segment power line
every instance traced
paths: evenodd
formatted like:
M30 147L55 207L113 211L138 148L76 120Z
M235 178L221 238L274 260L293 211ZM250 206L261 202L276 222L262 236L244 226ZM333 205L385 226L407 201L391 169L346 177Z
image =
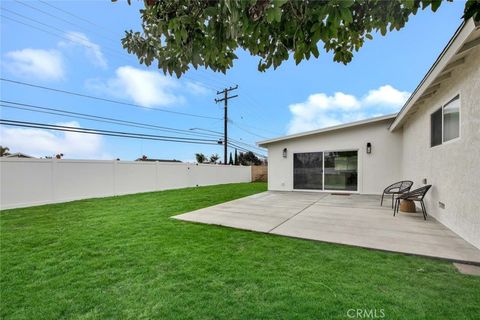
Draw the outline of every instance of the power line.
M220 120L221 118L214 117L196 114L174 111L156 108L151 108L131 103L125 102L93 96L79 93L60 89L43 86L37 85L30 83L3 78L0 78L0 81L3 81L20 85L56 92L95 100L107 102L122 105L144 109L173 114L193 117L209 119Z
M245 148L232 143L229 143L230 146L238 149L241 151L247 152L251 152L256 155L263 158L267 158L268 157L264 155L250 150Z
M252 152L257 155L262 157L266 157L266 156L257 152L253 151L248 148L254 148L260 150L260 148L247 144L232 138L228 139L237 143L229 142L228 145L234 147L242 151L248 151ZM0 107L4 107L24 110L43 113L50 114L65 116L69 116L61 113L52 112L37 110L33 110L26 108L15 106L5 105L0 103ZM91 119L87 117L75 116L70 116L71 117L103 122L107 123L111 123L129 126L136 127L151 129L149 125L145 125L141 124L137 126L138 125L131 125L119 123L111 121L106 121ZM190 133L187 133L172 131L179 134L188 135ZM157 129L160 131L172 132L167 129ZM213 137L219 137L216 135L205 135L210 138ZM198 136L205 136L201 134L192 134L191 132L190 135ZM179 129L170 129L173 130L184 131ZM111 119L116 121L123 121L116 119ZM130 123L128 120L124 122ZM50 107L45 109L51 109ZM103 116L99 118L104 118ZM219 143L217 140L217 144ZM110 119L112 118L105 118Z
M193 143L200 142L202 144L217 145L223 143L218 140L189 138L174 136L165 136L144 134L125 132L107 130L76 127L57 125L53 125L42 123L19 121L4 119L0 119L0 124L12 126L53 130L80 133L86 133L110 136L119 137L135 138L139 139L143 138L149 140L155 140L173 142ZM251 152L258 156L266 158L266 156L234 143L229 142L228 145L245 152ZM0 104L0 106L6 106L1 104Z
M27 23L22 22L7 16L2 15L2 17L6 18L15 22L25 25L43 32L57 37L68 41L73 42L91 49L97 49L91 44L84 41L87 39L84 39L79 36L75 34L71 34L68 36L62 35L66 32L60 28L51 25L37 20L16 12L12 10L5 8L1 9L29 21L33 22L61 33L59 34L46 30L36 27ZM102 50L103 49L108 51L114 54L123 59L127 62L131 62L122 52L115 49L107 46L103 46Z
M52 4L42 0L40 0L38 1L44 4L59 11L67 14L78 19L79 20L83 21L95 27L107 30L109 29L107 28L89 20L85 18L79 16L71 12L53 5ZM109 33L114 31L110 29Z
M242 144L249 147L264 151L264 149L254 146L238 140L234 139L230 137L229 136L229 140L231 140L239 144ZM211 130L202 128L192 128L189 130L199 130L209 132L211 132L219 136L222 136L223 134L223 133L216 131Z
M217 95L223 94L224 97L219 99L215 99L215 102L218 103L223 101L224 103L224 164L227 164L228 142L228 100L238 97L238 95L228 96L228 92L239 89L237 84L235 87L225 88L225 89L221 91L217 91Z
M218 141L214 140L189 138L170 136L165 136L142 134L107 130L77 127L56 125L47 124L43 123L29 122L5 119L0 119L0 124L10 126L33 128L79 133L92 134L119 137L139 139L172 142L196 144L218 145Z
M0 121L12 123L16 123L32 125L36 125L47 126L57 128L62 128L73 129L92 132L110 133L117 134L122 134L135 135L149 137L153 137L167 139L189 140L196 141L207 141L219 143L217 140L200 139L194 138L190 138L171 136L152 135L148 134L138 133L133 133L117 131L98 129L84 128L64 126L62 125L54 125L42 123L29 122L23 121L4 119L0 119Z
M63 35L52 32L48 30L43 29L36 26L16 19L11 17L0 14L1 17L6 19L31 28L37 30L64 40L71 41L87 47L92 49L92 46L87 45L84 41L76 41L75 38L69 38ZM217 88L206 84L199 80L191 76L183 76L184 79L193 81L197 85L209 90L217 91ZM37 23L52 29L57 30L62 30L53 26L43 23L31 18L26 17L20 14L14 12L10 10L3 8L2 10L10 11L18 16L25 17L23 18ZM104 47L110 52L116 55L117 57L122 59L126 62L130 63L131 61L123 54L119 50L118 52L114 49L108 47Z
M69 39L66 37L56 34L52 32L35 26L18 20L14 18L6 16L2 14L1 17L15 22L29 27L43 32L51 35L65 39L71 41L71 39Z
M261 158L268 158L267 156L250 150L245 148L240 148L242 147L237 146L234 144L229 144L230 147L240 150L240 152L250 152L257 156Z
M21 1L16 0L14 1L22 5L30 8L34 10L42 13L45 15L52 17L65 23L81 29L86 27L83 27L71 21L58 16L49 12L43 10L31 5ZM91 31L93 32L99 36L107 40L117 43L117 41L103 35L96 31Z
M232 121L231 122L232 124L239 129L252 135L263 139L268 139L267 137L259 135L248 130L240 126L236 123Z
M244 109L251 114L253 116L261 119L268 122L269 120L262 112L266 110L266 108L262 106L263 107L260 107L261 103L257 103L258 101L251 95L247 93L246 92L246 96L247 100L251 100L250 101L255 108L255 112L251 111L247 108ZM281 135L280 133L271 131L270 130L260 129L266 132L272 133L276 135Z
M192 136L214 138L218 138L222 136L222 133L205 129L201 129L215 134L192 132L191 130L187 130L150 124L124 120L82 113L35 105L4 100L0 100L0 107L17 109L22 110L39 113L56 115L78 119L85 119L90 121L94 121L132 127L142 128L152 130L156 130L166 132L175 133L188 136ZM258 147L251 145L230 137L229 140L245 147L256 149L261 151L265 151ZM194 128L198 130L202 128Z
M40 129L67 132L98 135L116 137L136 139L170 142L207 145L217 145L219 141L211 140L186 138L180 137L139 134L135 133L114 131L98 129L86 128L67 126L54 125L42 123L20 121L5 119L0 119L0 124L9 126ZM252 151L232 143L229 143L230 146L235 147L242 151L251 152L256 155L265 158L267 156Z
M276 133L272 131L261 128L255 126L249 125L242 123L242 127L243 126L257 130L270 133L270 134L279 135L281 134L277 133ZM236 124L238 125L238 121ZM233 120L232 121L233 123Z
M91 31L109 40L118 45L119 41L115 38L113 30L108 31L104 34L109 34L109 37L102 36L97 30L100 29L98 28L107 30L107 28L103 27L92 21L79 16L67 10L60 8L49 3L45 1L40 0L39 2L43 3L43 4L68 15L85 22L95 27L94 31ZM86 29L86 27L81 26L59 16L45 11L17 0L14 0L21 4L29 7L34 10L38 11L72 25L82 29ZM217 91L217 88L209 87L203 84L196 84L206 88L210 88ZM219 81L211 79L210 80L206 80L212 82L212 81L217 82L217 86ZM89 32L93 29L89 28ZM198 81L193 78L193 80Z
M242 142L231 138L229 139L233 141L236 143L244 146L245 147L256 149L260 151L265 151L265 150L256 146Z
M36 30L41 31L47 34L52 35L61 39L62 39L76 43L77 43L88 48L92 48L93 47L84 42L76 41L75 38L69 38L65 36L57 34L48 30L43 29L25 22L17 20L17 19L1 14L1 17L29 27ZM130 62L126 57L120 54L120 53L110 49L109 51L110 51L126 61ZM39 22L36 23L52 28L56 28L40 22ZM37 22L35 20L31 19L29 19L35 22Z
M218 88L221 87L225 87L227 86L226 81L225 81L218 79L213 75L209 74L206 70L198 68L191 71L194 72L201 77L206 81L210 82L218 87L214 90L218 92Z
M142 123L106 117L63 110L21 103L4 100L0 100L0 105L1 107L17 109L34 112L48 114L56 115L78 119L83 119L100 122L109 123L131 127L135 127L174 133L193 136L214 137L218 136L204 133L193 133L187 130L178 129L174 128Z

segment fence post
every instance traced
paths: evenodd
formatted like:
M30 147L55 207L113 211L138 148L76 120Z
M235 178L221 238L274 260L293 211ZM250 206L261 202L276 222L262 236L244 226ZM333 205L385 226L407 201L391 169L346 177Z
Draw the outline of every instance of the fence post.
M155 175L156 179L155 182L155 187L156 191L159 191L160 189L160 183L159 162L157 162L159 161L155 162Z
M55 184L56 170L56 161L53 156L51 160L51 177L50 181L51 193L51 202L55 202L56 200Z
M117 180L116 182L117 170L118 170L117 167L118 164L117 163L118 161L117 160L113 160L113 190L113 194L114 196L118 195L117 193L116 184Z

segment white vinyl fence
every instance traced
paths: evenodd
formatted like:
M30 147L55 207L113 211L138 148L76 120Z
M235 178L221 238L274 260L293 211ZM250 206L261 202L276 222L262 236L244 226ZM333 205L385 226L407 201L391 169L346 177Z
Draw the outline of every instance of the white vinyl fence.
M231 183L251 182L251 168L247 166L233 166L151 162L87 160L27 159L17 159L0 159L0 170L1 188L0 208L4 209L70 201L81 199L110 196L179 188Z

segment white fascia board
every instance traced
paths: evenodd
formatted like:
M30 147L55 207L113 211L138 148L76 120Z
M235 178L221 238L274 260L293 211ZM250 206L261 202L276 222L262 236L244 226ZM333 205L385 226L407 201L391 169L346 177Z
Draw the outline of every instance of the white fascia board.
M434 63L422 80L411 95L398 114L396 118L392 123L389 128L390 131L394 131L401 125L403 120L413 106L429 87L437 77L454 57L462 47L465 41L476 28L476 23L471 19L462 23Z
M375 122L382 121L395 118L397 114L393 114L377 117L367 119L338 125L324 128L300 133L296 134L288 135L276 138L261 141L257 142L257 146L264 147L269 144L286 140L294 139L317 134L354 127L356 126L367 125Z

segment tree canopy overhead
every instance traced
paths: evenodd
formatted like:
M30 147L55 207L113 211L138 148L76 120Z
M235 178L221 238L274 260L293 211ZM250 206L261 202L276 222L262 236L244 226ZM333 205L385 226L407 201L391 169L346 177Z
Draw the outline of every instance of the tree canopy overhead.
M122 40L123 45L130 53L134 53L142 64L150 65L156 61L160 70L179 77L191 67L204 67L216 71L226 72L237 58L235 51L240 48L259 58L258 70L263 71L271 67L276 68L289 59L291 52L297 64L311 56L318 58L321 52L332 52L334 61L346 64L352 60L354 52L358 51L367 39L373 39L372 33L379 32L383 35L390 31L399 30L404 27L410 16L426 8L436 11L442 5L442 0L319 0L315 1L277 0L144 0L145 8L141 10L142 32L130 30ZM480 2L476 0L467 0L465 8L464 19L472 17L480 21Z

